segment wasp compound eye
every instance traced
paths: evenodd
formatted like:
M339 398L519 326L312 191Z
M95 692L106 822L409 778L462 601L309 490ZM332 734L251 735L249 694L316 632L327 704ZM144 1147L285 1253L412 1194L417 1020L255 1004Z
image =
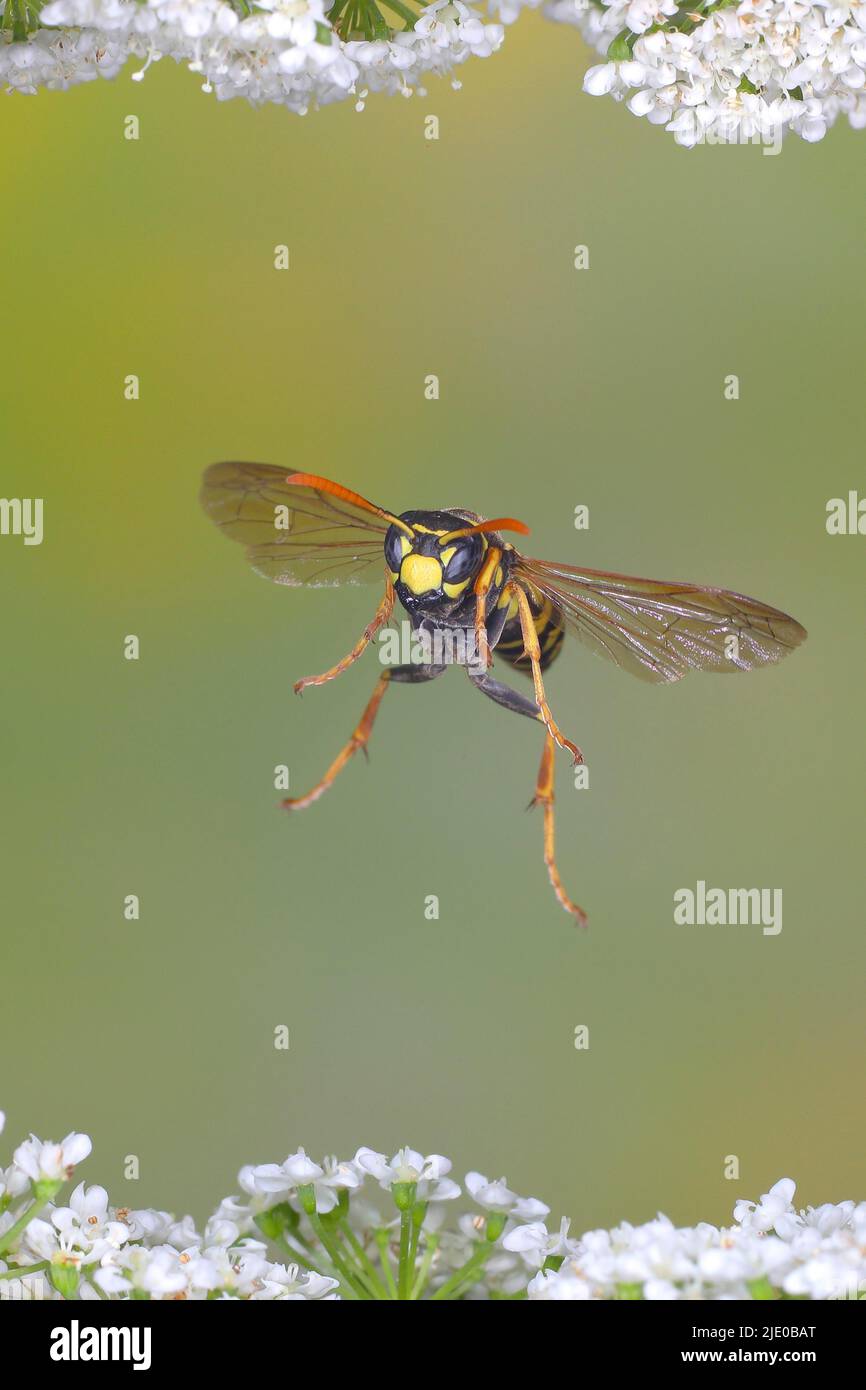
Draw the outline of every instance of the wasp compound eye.
M450 542L442 550L440 556L444 566L444 578L451 583L458 582L467 578L477 570L483 548L480 536L470 536Z
M395 526L391 526L386 535L384 543L384 556L389 569L395 579L399 572L403 559L411 548L407 536Z

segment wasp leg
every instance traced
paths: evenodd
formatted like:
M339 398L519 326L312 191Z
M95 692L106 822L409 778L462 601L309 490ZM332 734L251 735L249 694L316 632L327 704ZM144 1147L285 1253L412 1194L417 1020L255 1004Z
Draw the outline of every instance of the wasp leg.
M317 800L331 785L339 773L358 750L365 749L370 737L378 710L390 681L414 683L433 679L444 671L446 666L420 665L396 666L383 671L352 735L320 780L304 796L284 799L281 804L282 808L292 810L303 810Z
M502 558L502 550L497 547L492 547L478 573L473 588L476 602L475 619L475 636L477 659L480 666L486 669L492 661L486 622L486 601L494 576Z
M555 743L550 733L546 731L544 749L538 775L534 797L529 806L542 806L544 818L544 858L552 886L560 905L576 919L579 925L586 925L586 914L565 892L555 861L554 810L554 765ZM504 708L544 723L543 712L536 702L485 674L478 676L469 671L469 678L477 688Z
M587 914L566 894L555 860L554 787L555 741L549 732L546 737L537 779L535 794L531 806L542 806L544 822L544 859L555 895L561 906L576 919L578 925L583 926L587 925Z
M467 673L472 684L483 693L500 705L513 712L519 713L543 723L543 716L538 704L530 698L502 683L486 673L476 674L472 668L467 668Z
M583 755L578 746L564 736L553 718L546 698L541 669L541 654L533 615L526 592L519 583L512 583L508 588L507 592L513 593L517 600L524 646L524 654L530 659L535 697L548 732L558 745L572 754L575 765L583 762Z
M361 656L378 631L390 618L395 602L395 591L390 576L387 575L385 591L373 619L349 654L331 668L319 675L299 679L293 686L295 693L301 693L306 686L320 685L340 675Z

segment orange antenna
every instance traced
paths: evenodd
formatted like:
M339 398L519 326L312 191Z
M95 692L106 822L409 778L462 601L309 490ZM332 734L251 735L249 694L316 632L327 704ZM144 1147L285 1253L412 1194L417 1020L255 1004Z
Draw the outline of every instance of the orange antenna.
M322 476L298 471L290 474L286 478L286 482L294 486L306 487L333 495L381 518L397 526L410 537L415 536L412 528L398 517L372 503L353 491Z
M456 539L483 532L498 530L508 530L524 535L530 535L529 527L519 520L505 517L484 521L475 525L449 532L440 539L440 545Z

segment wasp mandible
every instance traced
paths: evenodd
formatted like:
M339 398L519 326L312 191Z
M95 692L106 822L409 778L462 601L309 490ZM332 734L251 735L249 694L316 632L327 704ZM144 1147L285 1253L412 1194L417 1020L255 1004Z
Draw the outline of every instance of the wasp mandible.
M560 730L548 703L542 674L559 653L566 631L633 674L651 682L675 682L691 669L718 671L748 670L781 658L805 639L805 630L789 616L754 599L729 591L681 582L660 581L551 563L522 555L502 533L528 535L528 527L512 517L487 520L462 508L391 513L343 486L315 474L248 462L221 462L205 470L201 499L206 512L225 535L243 544L254 571L275 582L295 586L339 585L384 578L384 591L376 613L349 653L328 671L296 681L295 692L335 679L358 659L390 617L398 598L415 631L425 638L430 659L384 669L352 735L320 780L304 796L286 799L281 805L293 811L308 807L326 791L349 760L367 744L387 685L434 680L453 664L463 665L473 685L495 702L544 726L544 743L533 802L543 809L544 859L558 903L583 926L587 915L566 893L556 865L554 821L554 753L557 746L567 751L576 765L584 760L580 748ZM511 688L489 674L494 650L511 666L532 676L533 697Z

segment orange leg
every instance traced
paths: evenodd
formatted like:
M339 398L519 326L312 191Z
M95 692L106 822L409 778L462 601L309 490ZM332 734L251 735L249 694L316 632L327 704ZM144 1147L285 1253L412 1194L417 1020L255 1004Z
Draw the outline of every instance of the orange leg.
M486 617L486 599L492 583L494 575L502 557L501 549L492 547L478 573L473 588L476 599L475 626L475 641L479 665L486 668L492 664L492 659L487 638Z
M315 686L323 684L340 675L359 658L375 636L378 631L389 619L393 610L395 601L395 591L389 575L386 579L385 592L373 619L349 654L331 668L319 675L299 679L294 685L294 693L301 693L306 686Z
M568 895L563 886L555 861L554 800L554 775L555 745L553 735L547 734L545 741L532 806L542 805L544 820L544 858L552 887L561 906L576 919L577 925L584 926L588 923L586 914Z
M390 672L386 670L381 676L356 728L347 744L343 748L321 779L315 784L311 790L301 797L284 799L281 804L284 809L295 810L305 809L319 798L331 785L339 773L359 749L365 749L370 736L379 706L389 683Z
M524 654L530 660L536 701L548 732L558 746L568 750L572 754L575 766L583 762L583 755L579 747L564 736L553 719L546 697L541 672L541 654L533 615L526 592L519 584L515 583L509 586L509 592L513 593L517 600L524 646Z

